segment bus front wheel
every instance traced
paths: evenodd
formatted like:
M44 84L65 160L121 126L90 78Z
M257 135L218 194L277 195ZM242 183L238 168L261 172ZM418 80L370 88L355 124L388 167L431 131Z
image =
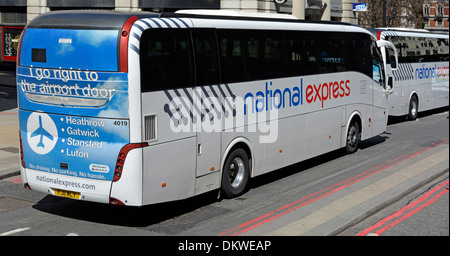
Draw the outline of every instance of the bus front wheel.
M222 176L222 181L221 188L224 193L228 198L232 198L237 196L241 194L245 189L249 179L249 172L250 174L249 165L249 159L247 154L245 150L241 148L236 149L228 156L223 169Z
M348 129L347 135L346 146L346 152L350 154L351 154L357 151L361 138L361 134L358 122L357 121L353 121L350 125Z
M416 120L418 113L418 100L416 95L413 95L410 100L409 106L408 119L409 120Z

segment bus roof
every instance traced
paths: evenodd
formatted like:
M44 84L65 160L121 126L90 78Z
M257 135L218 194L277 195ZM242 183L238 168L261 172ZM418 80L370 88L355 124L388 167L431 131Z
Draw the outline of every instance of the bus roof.
M277 14L273 14L250 12L231 11L215 10L182 10L174 13L162 13L160 17L169 17L188 18L211 19L240 20L257 21L289 22L308 24L324 24L339 25L356 26L349 23L333 21L324 21L302 20L298 19L291 15Z
M354 25L347 23L331 21L309 21L299 20L289 15L263 15L256 13L233 12L219 11L214 12L190 11L182 11L175 13L168 13L134 12L125 12L98 10L73 10L69 11L54 11L43 14L34 19L28 24L27 28L47 28L70 29L107 29L116 30L121 29L124 24L131 16L135 16L139 18L172 18L176 17L181 18L186 18L232 20L264 21L281 22L292 22L306 24L322 24L352 26Z
M423 29L412 29L390 28L377 28L375 29L368 29L372 34L378 38L384 39L384 37L388 36L393 37L397 36L402 37L417 37L438 38L444 39L448 38L448 33L444 32L440 32L430 31Z
M207 10L197 9L190 9L188 10L181 10L174 12L177 14L181 14L210 16L214 16L237 17L244 17L259 18L286 19L293 19L298 20L295 16L286 14L270 13L254 12L250 12L230 10L213 10L205 9Z
M443 31L437 30L420 29L404 28L391 28L387 27L389 28L377 28L384 31L392 31L403 32L418 33L437 34L447 35L450 33L447 31L441 30Z
M139 18L152 18L159 17L159 14L149 13L141 12L143 13L128 13L112 11L102 11L98 10L94 11L90 10L76 10L72 11L55 11L43 14L34 19L28 24L27 28L47 28L70 29L105 29L118 30L122 28L127 19L128 19L132 16L136 16Z

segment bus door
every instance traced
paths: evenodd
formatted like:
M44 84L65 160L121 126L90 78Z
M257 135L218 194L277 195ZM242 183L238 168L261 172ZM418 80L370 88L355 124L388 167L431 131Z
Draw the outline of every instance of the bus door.
M378 39L377 44L381 51L383 63L385 70L385 76L386 86L385 91L386 89L387 94L392 94L394 90L394 79L393 72L397 70L398 66L398 58L397 51L395 47L391 42L383 40L379 40Z
M379 134L385 131L386 129L388 114L388 95L392 93L393 89L393 76L392 71L397 69L397 57L395 47L392 43L380 39L375 46L375 43L372 50L373 60L373 79L375 82L373 88L373 105L374 103L372 122L372 134ZM389 61L386 60L387 57L386 52L389 54ZM381 52L387 50L383 55Z
M381 50L384 65L385 69L386 80L386 93L389 95L394 93L393 98L388 99L388 112L392 110L389 105L389 101L391 106L396 105L393 101L396 99L399 99L399 97L403 97L402 87L402 83L398 81L395 84L395 91L394 88L394 73L398 68L398 58L397 51L395 47L391 42L383 40L378 40L377 43Z
M372 134L379 134L385 131L385 129L387 122L387 95L384 89L385 84L384 73L381 62L374 59L373 68L373 78L374 82L373 87L373 102L374 106L373 111L372 120L368 120L372 122Z
M386 84L386 80L385 71L380 50L375 43L372 46L372 65L373 91L373 112L371 120L369 120L372 130L372 134L380 134L386 130L387 120L388 115L387 112L387 93L385 92Z
M221 134L221 121L223 117L223 113L220 102L221 101L220 97L215 97L219 91L218 86L204 86L202 87L198 87L193 90L194 96L194 108L197 108L197 114L194 118L194 125L196 125L197 137L197 160L196 177L201 177L220 170Z
M193 112L194 113L193 121L197 134L197 147L196 145L197 160L196 177L200 177L220 171L221 134L223 115L223 105L224 95L220 83L220 71L216 33L214 29L196 28L198 29L191 29L191 33L193 41L196 70L196 81L198 86L193 89L193 99L194 103ZM202 185L197 184L197 188Z

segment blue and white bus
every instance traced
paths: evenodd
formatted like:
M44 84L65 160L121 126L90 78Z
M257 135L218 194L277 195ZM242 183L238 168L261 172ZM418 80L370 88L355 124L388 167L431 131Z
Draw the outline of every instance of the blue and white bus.
M393 72L394 78L394 86L392 95L389 98L389 115L394 116L406 116L410 120L415 120L420 112L434 109L444 107L449 105L449 34L435 33L424 30L390 28L373 30L376 34L378 39L390 41L395 45L398 53L398 66L397 70Z
M44 14L30 22L22 35L17 71L20 132L21 174L25 188L53 195L97 202L138 206L183 199L214 190L221 191L224 196L233 197L243 193L250 178L341 148L352 154L357 150L359 142L384 132L387 124L386 106L388 93L380 46L394 46L388 42L377 41L371 33L358 27L340 23L310 23L288 18L263 18L211 13L134 14L94 11L63 11Z

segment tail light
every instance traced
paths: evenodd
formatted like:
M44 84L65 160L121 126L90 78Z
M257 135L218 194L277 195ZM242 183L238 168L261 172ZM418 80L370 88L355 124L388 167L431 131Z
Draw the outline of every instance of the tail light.
M377 33L377 40L380 40L381 38L381 33L380 29Z
M19 133L20 147L20 152L21 164L24 169L26 165L25 164L23 150L21 135L21 131L19 129Z
M110 198L110 204L115 205L125 205L123 202L115 198L111 197Z
M23 151L21 131L19 129L19 134L20 148L20 152L21 164L24 169L26 165L25 164ZM28 183L25 183L23 184L25 189L31 190L31 188Z
M123 26L121 34L120 43L119 60L120 58L120 72L124 72L127 73L128 71L128 46L129 36L131 28L135 21L139 19L139 18L135 16L131 16L125 23Z
M24 183L24 188L30 190L31 190L31 188L28 183Z
M129 151L136 148L140 148L148 146L148 143L144 142L146 143L133 143L125 145L121 150L118 155L115 167L114 175L113 180L115 182L119 180L122 175L123 168L124 166L125 160Z

